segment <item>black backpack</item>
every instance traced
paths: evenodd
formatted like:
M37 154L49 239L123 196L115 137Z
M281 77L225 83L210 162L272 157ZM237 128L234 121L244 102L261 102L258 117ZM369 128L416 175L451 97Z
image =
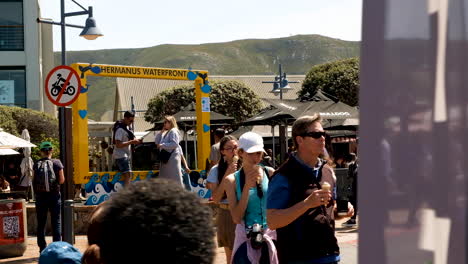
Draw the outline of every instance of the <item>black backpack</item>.
M127 132L129 140L131 140L135 139L135 137L134 133L127 128L127 125L124 124L122 120L119 120L114 123L113 128L112 144L115 145L115 134L118 129L121 128Z
M41 159L35 164L34 169L33 187L35 192L44 192L59 191L59 186L58 181L53 168L53 163L51 159Z

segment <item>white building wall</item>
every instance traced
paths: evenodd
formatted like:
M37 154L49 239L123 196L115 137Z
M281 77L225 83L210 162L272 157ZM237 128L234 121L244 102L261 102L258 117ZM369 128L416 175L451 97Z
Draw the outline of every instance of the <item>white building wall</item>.
M39 6L37 0L23 0L23 7L24 29L24 48L26 55L26 84L27 108L43 111L43 104L41 98L41 93L40 91L41 87L39 50L40 50L39 31L40 26L36 19L39 17Z
M44 85L45 77L50 69L54 67L52 35L52 25L39 24L36 19L40 16L40 12L38 0L23 0L24 45L24 51L0 51L0 66L21 66L25 68L26 88L26 104L27 108L46 112L52 115L56 115L56 108L49 103L44 93Z

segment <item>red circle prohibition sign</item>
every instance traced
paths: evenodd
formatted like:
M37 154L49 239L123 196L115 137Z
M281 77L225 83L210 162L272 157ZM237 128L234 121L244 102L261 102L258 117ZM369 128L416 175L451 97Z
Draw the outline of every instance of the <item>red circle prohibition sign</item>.
M64 65L60 65L51 70L47 76L45 82L45 92L49 100L54 104L60 106L67 106L71 104L76 101L80 94L81 86L81 81L77 72L73 68ZM60 102L62 98L65 98L65 101Z

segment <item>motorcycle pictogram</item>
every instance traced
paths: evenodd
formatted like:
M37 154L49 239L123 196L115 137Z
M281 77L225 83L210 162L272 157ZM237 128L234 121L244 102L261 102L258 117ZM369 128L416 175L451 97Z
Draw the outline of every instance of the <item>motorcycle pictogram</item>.
M68 84L70 84L68 81L66 84L66 79L62 78L62 76L59 72L59 74L57 74L57 80L56 82L52 84L51 94L54 96L57 96L63 88L63 87L67 87L66 88L63 93L66 94L70 95L70 96L75 94L76 90L74 86Z

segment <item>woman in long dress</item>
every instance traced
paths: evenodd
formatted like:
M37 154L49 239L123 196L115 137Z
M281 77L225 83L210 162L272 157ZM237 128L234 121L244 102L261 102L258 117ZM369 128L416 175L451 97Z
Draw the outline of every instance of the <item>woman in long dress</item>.
M161 162L159 174L158 178L162 178L166 179L173 180L179 183L183 186L182 178L181 161L182 150L179 144L180 140L180 135L177 124L176 119L172 116L166 116L164 122L163 128L160 133L157 134L155 138L155 142L158 149L167 151L171 153L169 160L165 163Z

